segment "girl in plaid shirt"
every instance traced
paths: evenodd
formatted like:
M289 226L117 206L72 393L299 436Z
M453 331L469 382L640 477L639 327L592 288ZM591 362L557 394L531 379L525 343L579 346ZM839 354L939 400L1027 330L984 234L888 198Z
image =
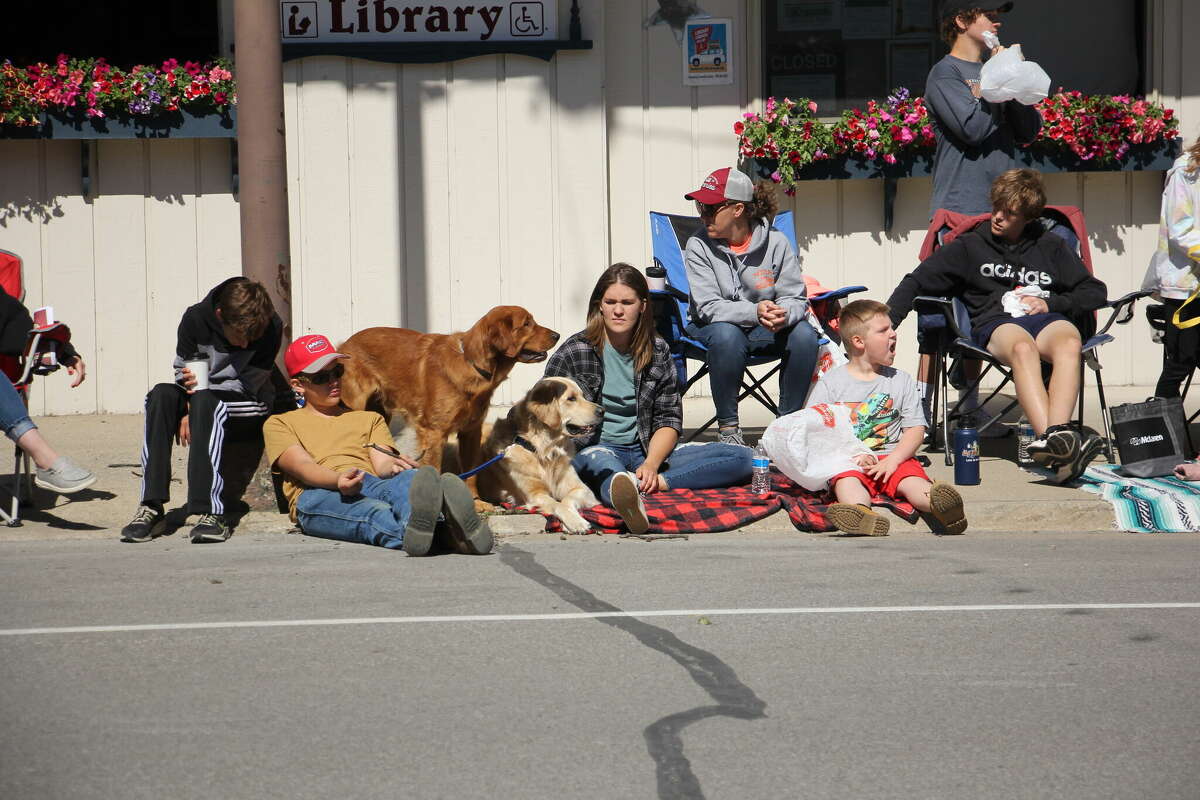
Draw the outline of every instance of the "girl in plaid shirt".
M674 365L667 344L655 334L647 283L641 272L627 263L612 264L600 277L589 300L586 328L567 339L548 361L544 375L567 377L577 382L587 399L604 407L604 422L588 438L576 441L581 450L572 461L577 473L605 504L615 509L632 533L642 534L649 525L641 495L673 488L703 489L748 483L751 472L751 448L716 442L677 445L682 426L682 403Z

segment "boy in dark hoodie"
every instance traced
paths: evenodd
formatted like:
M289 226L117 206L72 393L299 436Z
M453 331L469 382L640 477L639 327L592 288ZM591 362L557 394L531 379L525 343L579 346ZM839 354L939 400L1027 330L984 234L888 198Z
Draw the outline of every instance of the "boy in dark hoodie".
M122 541L149 542L164 515L164 505L169 499L172 439L189 446L187 513L201 515L191 532L192 543L226 540L232 528L226 516L222 453L227 432L236 426L259 427L273 410L274 388L269 377L282 340L283 326L263 285L237 276L218 284L202 301L187 308L178 327L176 356L174 360L175 382L156 385L147 395L145 432L142 449L142 498L134 518L122 531ZM197 378L185 364L199 357L208 359L209 388L196 390Z
M1028 451L1037 463L1055 471L1059 483L1077 479L1101 448L1101 439L1093 433L1085 437L1068 424L1078 395L1082 340L1080 326L1088 324L1089 314L1106 303L1106 286L1090 274L1084 264L1061 237L1046 234L1037 220L1046 205L1041 175L1030 169L1013 169L999 176L991 187L992 217L943 247L902 280L887 302L895 326L910 312L915 297L923 294L959 297L968 310L974 342L1011 367L1017 397L1037 436ZM1042 382L1042 361L1052 365L1049 387Z

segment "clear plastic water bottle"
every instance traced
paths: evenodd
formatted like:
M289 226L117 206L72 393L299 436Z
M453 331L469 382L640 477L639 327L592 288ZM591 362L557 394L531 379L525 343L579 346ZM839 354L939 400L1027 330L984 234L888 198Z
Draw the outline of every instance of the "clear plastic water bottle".
M752 476L751 489L753 494L766 494L771 490L770 467L770 457L760 441L754 451L752 461Z
M1017 429L1018 438L1017 461L1019 467L1028 470L1034 467L1035 463L1028 451L1028 446L1035 440L1035 433L1029 420L1023 415L1018 422Z

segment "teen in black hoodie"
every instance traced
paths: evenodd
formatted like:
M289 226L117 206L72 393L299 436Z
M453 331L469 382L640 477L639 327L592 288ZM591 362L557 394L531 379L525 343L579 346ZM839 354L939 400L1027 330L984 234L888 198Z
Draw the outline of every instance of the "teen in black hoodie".
M147 394L145 431L142 452L142 498L135 517L122 531L123 541L148 542L164 515L164 505L169 499L172 438L189 447L187 512L201 517L190 533L193 542L226 540L231 530L224 503L238 499L226 496L223 455L227 429L236 426L260 428L273 409L274 389L269 376L282 340L283 325L262 285L240 277L224 281L184 312L178 330L176 356L174 360L175 383L159 383ZM184 364L199 355L209 360L209 389L195 390L196 378Z
M1046 203L1040 175L1030 169L1006 171L992 186L992 218L945 245L901 281L888 301L894 326L908 314L917 295L957 296L967 308L974 341L1012 368L1017 397L1038 438L1029 450L1040 464L1055 469L1061 482L1073 479L1081 473L1101 446L1094 434L1085 439L1068 425L1078 394L1083 329L1091 330L1091 313L1106 303L1107 287L1095 278L1061 237L1046 234L1037 221ZM1025 315L1014 317L1002 307L1005 294L1025 285L1047 291L1048 297L1022 297ZM1043 383L1041 361L1051 364L1049 388Z

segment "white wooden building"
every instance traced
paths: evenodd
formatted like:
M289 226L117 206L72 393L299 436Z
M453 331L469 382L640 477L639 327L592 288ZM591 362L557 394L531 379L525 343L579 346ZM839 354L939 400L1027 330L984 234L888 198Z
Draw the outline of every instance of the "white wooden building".
M690 212L684 196L707 172L737 159L732 124L742 112L759 108L764 96L761 43L764 0L702 0L706 12L733 20L733 85L690 87L682 85L679 46L667 25L642 26L658 5L651 0L582 0L582 28L593 49L560 52L549 62L519 55L490 55L444 63L399 65L342 57L311 57L284 64L295 335L319 331L339 340L366 326L393 325L444 332L466 328L493 304L519 304L565 335L580 329L594 276L615 260L645 266L650 258L647 211ZM176 324L182 311L222 278L240 273L238 205L231 191L229 144L218 139L100 140L94 145L93 193L81 196L79 142L0 140L0 246L25 257L29 307L52 303L88 362L90 379L76 391L57 378L41 382L32 402L34 414L137 412L149 385L169 378ZM893 229L884 234L881 180L808 181L791 200L805 267L829 286L862 282L881 300L913 265L928 221L929 179L900 181ZM1161 171L1047 175L1051 202L1081 206L1087 216L1097 273L1115 296L1138 286L1156 237ZM1200 54L1186 44L1200 38L1200 5L1189 0L1147 0L1148 84L1158 99L1177 110L1186 142L1200 134ZM1139 319L1103 355L1107 384L1153 383L1162 352ZM541 376L538 366L518 366L496 400L509 403ZM898 365L915 363L912 328L905 325ZM560 0L559 19L566 21L569 0ZM224 1L223 20L232 20L231 0Z

